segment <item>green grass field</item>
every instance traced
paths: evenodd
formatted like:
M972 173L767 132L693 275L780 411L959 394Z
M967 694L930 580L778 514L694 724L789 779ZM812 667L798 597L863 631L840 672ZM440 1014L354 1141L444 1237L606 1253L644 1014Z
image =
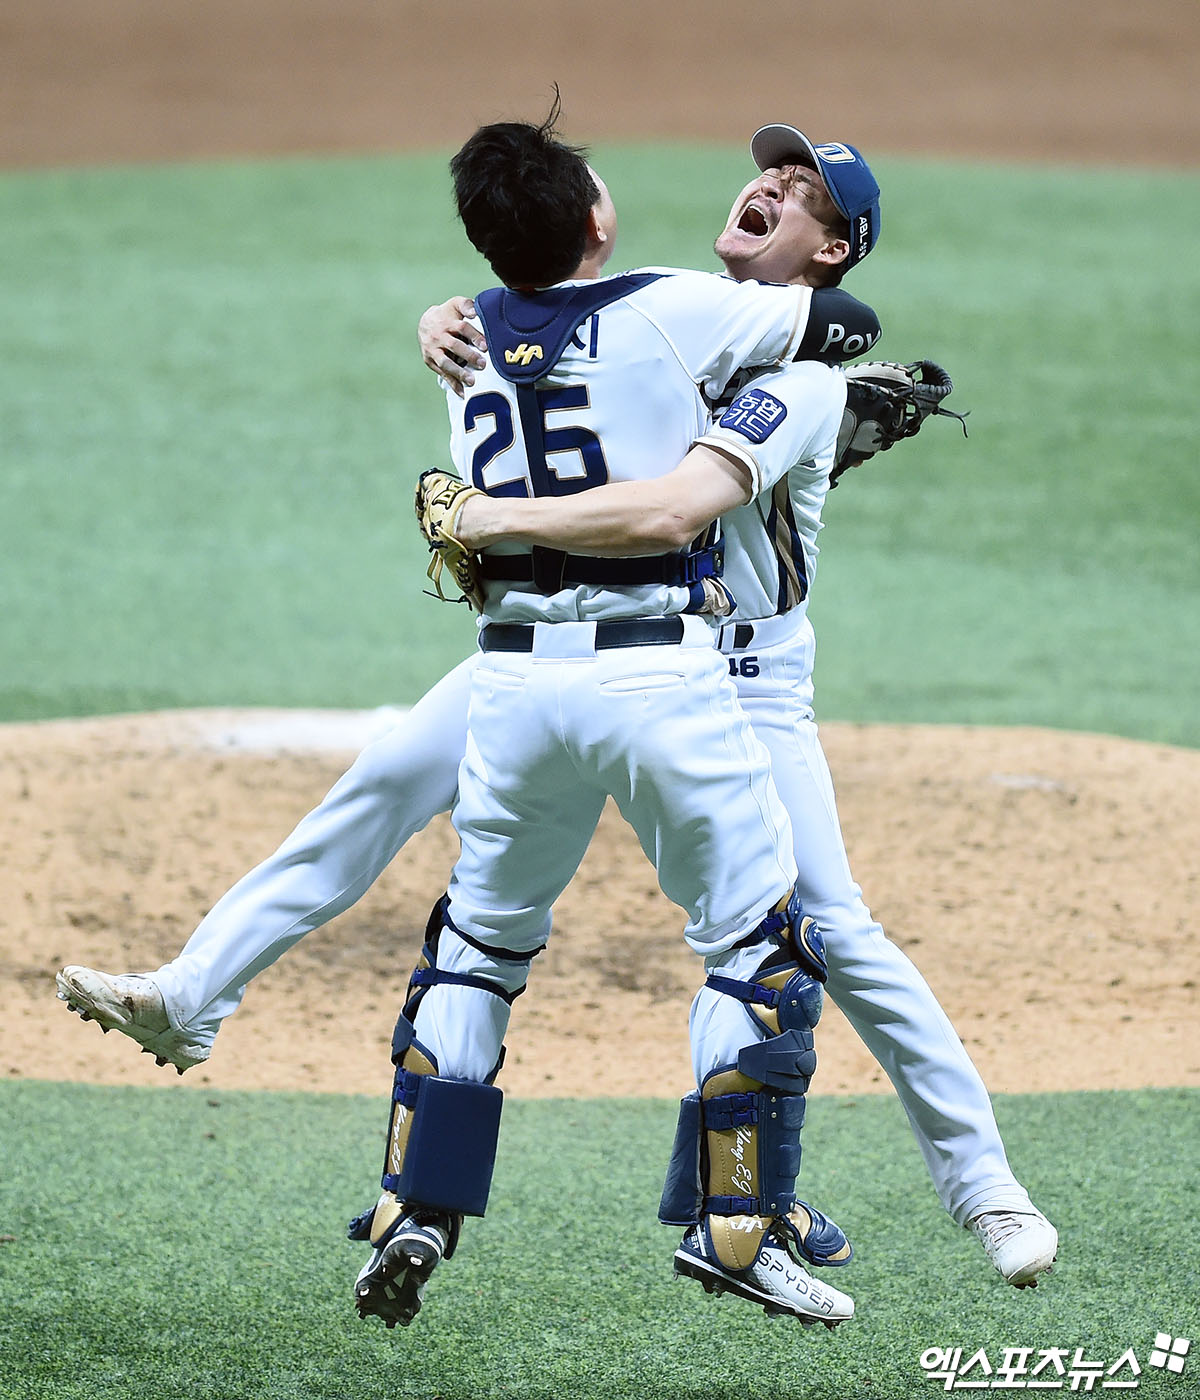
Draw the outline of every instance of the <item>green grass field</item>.
M430 301L485 285L489 275L453 223L442 156L7 175L1 178L0 375L0 719L208 704L367 705L411 700L470 647L470 619L422 596L423 556L407 504L415 471L442 458L446 419L438 390L415 358L414 319ZM1200 267L1179 255L1176 230L1200 216L1200 181L1195 176L936 165L895 159L876 162L885 193L883 241L846 285L878 307L886 328L878 354L941 359L958 381L954 404L971 410L969 442L947 420L848 478L831 499L813 611L820 640L818 706L824 718L1043 724L1200 744L1199 478L1194 465ZM709 247L749 166L738 149L612 147L595 153L624 217L614 265L713 265Z
M1198 1383L1147 1368L1155 1333L1195 1336L1200 1285L1200 1202L1195 1174L1200 1096L1188 1091L1001 1097L996 1108L1014 1164L1059 1223L1065 1246L1055 1273L1035 1292L1010 1290L992 1272L977 1245L939 1210L898 1104L884 1098L813 1099L804 1180L813 1199L834 1203L859 1255L836 1279L857 1297L858 1316L837 1330L804 1329L670 1277L675 1234L653 1218L676 1110L666 1101L508 1103L489 1216L468 1223L459 1251L433 1278L422 1314L408 1331L358 1321L348 1300L365 1249L341 1238L345 1221L373 1199L382 1148L382 1106L366 1098L1 1084L0 1232L16 1237L0 1246L0 1396L32 1400L111 1400L165 1395L193 1400L367 1400L478 1400L482 1397L609 1400L908 1400L942 1390L921 1371L920 1356L930 1346L984 1349L995 1368L1007 1347L1082 1349L1108 1368L1131 1347L1143 1369L1138 1394L1185 1397Z

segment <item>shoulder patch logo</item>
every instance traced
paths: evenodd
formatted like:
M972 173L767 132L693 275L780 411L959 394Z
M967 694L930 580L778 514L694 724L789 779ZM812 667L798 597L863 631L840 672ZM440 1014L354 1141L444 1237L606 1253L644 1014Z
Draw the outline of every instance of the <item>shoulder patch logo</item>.
M528 344L523 342L514 349L506 349L504 353L506 362L510 364L520 364L527 367L534 358L540 360L544 358L542 345L536 344Z
M742 392L724 412L719 420L718 426L730 429L739 433L756 445L763 443L787 415L786 405L770 394L760 389L750 388Z

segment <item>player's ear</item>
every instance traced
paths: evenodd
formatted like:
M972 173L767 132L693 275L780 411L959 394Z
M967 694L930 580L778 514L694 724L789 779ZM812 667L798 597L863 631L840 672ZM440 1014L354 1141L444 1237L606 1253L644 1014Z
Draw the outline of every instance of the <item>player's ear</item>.
M827 266L835 266L844 262L849 257L850 247L848 240L841 238L832 238L814 254L814 261L819 262Z
M600 206L598 202L590 207L587 218L587 241L590 246L602 246L609 241L609 234L600 213Z

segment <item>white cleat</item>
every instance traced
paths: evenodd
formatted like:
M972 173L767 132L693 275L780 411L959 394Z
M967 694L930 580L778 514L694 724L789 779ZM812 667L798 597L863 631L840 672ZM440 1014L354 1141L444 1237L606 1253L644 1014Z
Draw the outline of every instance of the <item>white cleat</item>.
M173 1029L167 1015L162 995L151 977L134 974L112 976L86 967L71 964L56 975L58 997L84 1019L96 1021L104 1031L118 1030L141 1045L145 1053L154 1054L157 1065L173 1064L179 1073L210 1058L210 1047L197 1041L193 1033Z
M708 1294L729 1293L760 1305L768 1315L794 1316L805 1326L820 1322L830 1329L854 1316L854 1303L849 1296L813 1278L771 1233L765 1237L754 1262L748 1269L736 1272L727 1269L708 1251L703 1226L691 1226L674 1255L675 1274L697 1279Z
M984 1211L967 1222L967 1227L980 1241L995 1268L1008 1283L1018 1288L1037 1287L1038 1275L1050 1272L1058 1251L1058 1235L1056 1229L1041 1212L1031 1207L1028 1211L1004 1209Z

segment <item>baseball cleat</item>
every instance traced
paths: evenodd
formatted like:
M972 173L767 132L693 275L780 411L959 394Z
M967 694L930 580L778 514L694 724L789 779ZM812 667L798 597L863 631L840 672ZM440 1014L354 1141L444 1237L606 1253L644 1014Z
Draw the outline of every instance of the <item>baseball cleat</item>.
M795 1317L805 1327L821 1321L830 1330L854 1315L854 1303L848 1295L817 1281L795 1261L783 1243L771 1231L764 1239L754 1263L747 1269L735 1272L724 1268L708 1251L703 1227L698 1225L689 1228L674 1256L674 1274L697 1279L707 1294L729 1293L762 1306L766 1315Z
M995 1268L1008 1283L1018 1288L1036 1287L1039 1274L1051 1272L1058 1248L1058 1235L1055 1228L1041 1212L1032 1207L1026 1211L1003 1209L985 1211L968 1221L967 1227L978 1238Z
M370 1259L357 1276L355 1287L355 1303L360 1319L373 1315L381 1317L388 1329L409 1325L421 1308L426 1287L432 1272L445 1255L453 1230L452 1218L444 1212L418 1210L404 1214L373 1251Z
M118 1030L141 1045L144 1053L154 1054L158 1066L174 1065L179 1073L210 1058L210 1047L197 1042L194 1035L174 1028L169 1021L161 993L151 977L133 974L112 976L86 967L71 964L56 975L57 996L84 1020L97 1022L103 1031Z

